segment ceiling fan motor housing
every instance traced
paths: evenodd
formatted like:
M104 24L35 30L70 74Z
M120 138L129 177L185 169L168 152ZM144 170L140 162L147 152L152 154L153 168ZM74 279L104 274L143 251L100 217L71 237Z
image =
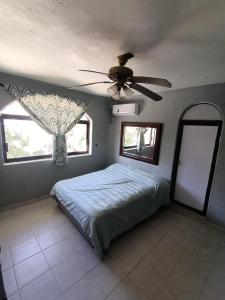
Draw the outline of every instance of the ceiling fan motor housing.
M117 58L120 66L125 66L125 65L129 59L133 58L135 56L131 53L129 52L118 56Z
M113 80L114 81L118 81L118 83L124 84L127 80L132 78L133 76L133 72L130 68L121 66L115 66L111 68L110 67L108 74L109 79Z
M117 57L119 66L114 66L109 69L108 73L106 73L90 70L79 70L89 72L102 74L107 76L111 81L91 82L92 83L83 84L72 87L72 88L80 86L87 86L102 83L109 83L114 84L107 89L108 94L114 98L114 99L119 100L121 95L121 89L127 97L131 96L134 93L132 89L137 91L155 101L159 101L163 98L149 89L139 84L140 83L150 84L162 86L167 87L172 87L171 83L166 79L150 77L142 76L133 76L133 72L131 68L125 67L125 65L129 59L133 58L134 56L132 53L128 52Z

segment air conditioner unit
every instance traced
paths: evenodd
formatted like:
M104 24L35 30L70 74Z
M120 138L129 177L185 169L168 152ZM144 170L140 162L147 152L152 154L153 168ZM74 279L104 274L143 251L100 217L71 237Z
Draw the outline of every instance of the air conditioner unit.
M117 116L128 115L132 116L137 115L138 115L139 111L139 104L135 103L131 103L127 104L123 104L113 105L113 115Z

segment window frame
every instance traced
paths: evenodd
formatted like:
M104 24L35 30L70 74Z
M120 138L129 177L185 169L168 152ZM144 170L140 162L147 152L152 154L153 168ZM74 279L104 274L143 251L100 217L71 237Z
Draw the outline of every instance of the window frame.
M6 146L7 144L5 132L5 127L4 120L8 119L15 120L27 120L32 121L34 122L31 117L22 115L10 114L0 114L0 126L2 137L2 147L3 157L4 163L25 162L39 160L52 158L52 154L46 155L40 155L24 157L14 158L7 158L7 152ZM70 156L74 156L78 155L89 154L90 144L90 138L89 140L90 134L90 121L88 120L81 120L76 124L86 124L87 128L86 141L87 145L87 149L86 151L82 151L68 152L67 155Z
M68 152L67 155L70 156L74 156L78 155L89 154L90 144L89 145L90 141L90 138L89 140L90 134L90 122L89 120L85 121L87 120L81 120L76 124L86 124L87 128L86 137L87 150L86 151L82 151Z

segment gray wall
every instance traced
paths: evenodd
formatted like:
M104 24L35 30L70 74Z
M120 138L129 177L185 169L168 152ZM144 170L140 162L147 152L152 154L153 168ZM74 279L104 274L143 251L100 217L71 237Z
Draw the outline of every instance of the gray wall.
M207 102L215 104L221 112L224 119L225 113L225 84L214 85L171 91L160 93L164 98L161 102L154 102L145 98L145 100L140 98L139 102L141 105L141 112L139 116L113 117L112 124L110 125L109 156L109 162L122 162L148 171L152 171L170 180L174 154L177 131L180 116L187 107L193 104L201 102ZM120 127L122 121L132 121L155 122L163 123L163 128L160 153L159 164L156 166L119 156ZM216 222L225 226L225 134L223 128L222 132L218 156L212 187L207 217L211 220Z
M73 157L69 158L68 165L61 169L59 169L49 160L8 165L3 164L2 156L0 154L0 207L3 206L48 194L53 184L58 180L83 174L104 168L108 164L118 161L123 162L148 171L152 171L170 180L174 153L177 130L179 119L183 111L192 104L203 102L214 103L225 116L225 84L213 85L166 92L161 93L165 99L158 103L140 97L137 101L141 104L141 112L139 116L131 117L111 117L109 113L107 99L91 95L78 93L64 88L40 82L19 77L12 76L0 73L0 82L10 83L36 89L40 89L66 96L84 96L94 101L89 113L93 121L92 155L81 157ZM121 121L138 121L159 122L163 123L163 129L160 154L159 165L157 166L152 165L119 156L119 147L120 129ZM225 226L225 134L223 129L222 133L216 168L213 181L207 217L211 220L216 222ZM13 100L1 87L0 89L0 109ZM0 153L2 153L1 144L0 145ZM98 143L98 147L94 146Z
M55 182L61 179L71 177L98 170L104 168L107 163L107 135L109 124L111 119L108 108L108 101L106 98L98 97L80 93L60 87L32 80L0 73L0 82L7 83L35 89L40 89L65 96L82 96L92 100L93 104L88 113L92 119L93 123L92 150L92 155L79 157L72 157L68 158L68 164L62 168L57 168L51 160L46 160L23 163L18 163L7 165L3 165L2 150L2 145L0 142L0 207L9 205L16 202L24 201L29 199L49 194L51 188ZM0 110L7 104L14 100L0 86Z

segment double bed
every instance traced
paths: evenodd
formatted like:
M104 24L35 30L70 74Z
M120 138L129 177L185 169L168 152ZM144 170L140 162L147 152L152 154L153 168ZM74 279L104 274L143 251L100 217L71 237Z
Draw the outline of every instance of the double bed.
M142 221L150 217L160 207L169 203L169 185L166 180L153 174L118 163L116 163L101 171L95 172L69 179L60 181L55 184L50 194L56 198L59 204L63 209L73 220L78 227L94 248L98 256L102 259L104 252L109 246L111 241L118 236Z

